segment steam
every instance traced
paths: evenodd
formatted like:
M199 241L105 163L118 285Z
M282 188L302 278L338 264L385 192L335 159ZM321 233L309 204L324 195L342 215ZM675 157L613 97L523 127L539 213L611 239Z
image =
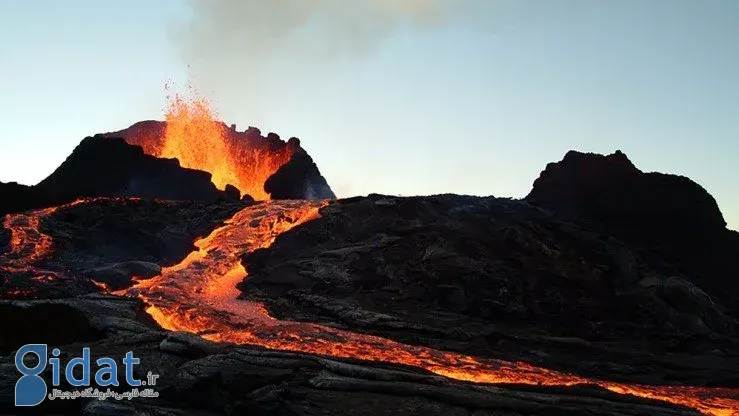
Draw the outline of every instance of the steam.
M193 12L192 19L174 28L173 37L182 58L188 66L192 79L204 93L209 94L226 106L242 104L246 101L257 102L267 93L265 85L272 81L280 82L279 76L299 75L303 77L337 59L356 59L376 49L386 39L402 28L425 27L439 22L451 0L187 0ZM276 58L280 56L287 57L286 62L293 62L294 68L276 67Z

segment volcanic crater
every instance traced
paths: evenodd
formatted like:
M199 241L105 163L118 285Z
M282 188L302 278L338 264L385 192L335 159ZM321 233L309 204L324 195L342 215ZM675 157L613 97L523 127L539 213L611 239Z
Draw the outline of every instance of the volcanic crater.
M120 131L87 137L55 172L35 186L0 184L0 211L4 216L0 239L0 317L3 323L0 357L0 412L14 412L15 351L26 342L47 343L68 352L89 345L95 355L118 356L133 349L141 359L142 378L148 370L160 375L160 398L119 402L85 399L44 402L33 411L40 414L241 414L318 415L343 414L526 415L617 414L626 415L739 414L739 287L735 277L739 259L739 233L728 230L714 198L689 178L639 171L621 151L607 156L569 151L562 161L548 165L525 199L447 195L400 197L381 195L338 199L298 139L283 140L252 127L243 132L216 120L205 105L176 100L165 121L142 121Z

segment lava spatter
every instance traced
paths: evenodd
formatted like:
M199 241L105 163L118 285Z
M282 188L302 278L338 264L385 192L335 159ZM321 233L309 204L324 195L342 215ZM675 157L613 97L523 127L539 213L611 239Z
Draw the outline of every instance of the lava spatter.
M162 158L176 158L183 167L205 171L211 174L211 180L217 188L223 190L230 184L257 200L269 200L270 196L264 189L264 185L268 178L291 159L295 148L284 143L280 146L274 146L266 140L249 140L246 134L234 131L218 120L207 99L198 95L194 88L190 87L187 94L174 93L168 97L168 106L165 113L165 127L161 135L143 133L126 138L128 143L141 146L145 153ZM168 90L172 87L167 85Z

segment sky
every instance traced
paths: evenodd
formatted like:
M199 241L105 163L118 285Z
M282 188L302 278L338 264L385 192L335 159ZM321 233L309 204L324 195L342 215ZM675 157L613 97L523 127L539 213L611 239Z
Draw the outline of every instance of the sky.
M166 80L181 86L190 83L211 100L220 118L242 130L251 125L289 137L297 135L339 197L372 193L411 195L446 193L524 197L546 163L560 160L569 149L602 153L623 150L639 169L686 175L707 189L716 199L730 228L739 229L739 0L329 0L112 0L0 0L0 181L33 184L50 174L85 136L122 129L140 120L164 118Z

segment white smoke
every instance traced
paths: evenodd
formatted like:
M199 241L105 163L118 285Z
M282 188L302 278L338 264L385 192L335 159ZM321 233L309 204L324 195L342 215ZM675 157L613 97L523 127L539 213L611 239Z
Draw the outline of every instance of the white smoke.
M245 101L258 102L267 95L266 84L281 81L275 78L275 58L282 56L283 67L279 68L282 77L298 76L309 77L312 71L319 71L332 61L339 59L356 59L374 50L398 30L404 27L426 27L440 21L452 0L188 0L193 13L192 19L173 28L173 39L180 55L189 68L191 79L202 92L212 97L216 102L230 107L243 105ZM284 61L293 62L294 68L284 68Z

